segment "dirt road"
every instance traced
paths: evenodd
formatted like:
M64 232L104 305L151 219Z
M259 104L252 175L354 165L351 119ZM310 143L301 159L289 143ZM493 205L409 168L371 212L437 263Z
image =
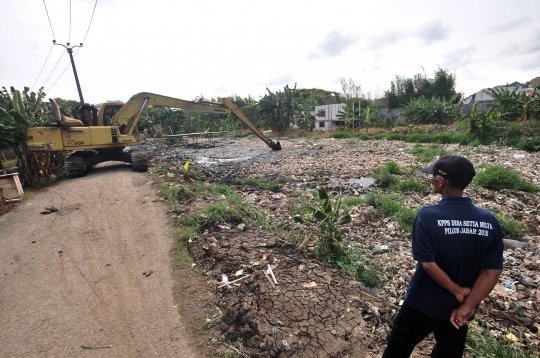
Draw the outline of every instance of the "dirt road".
M128 165L106 164L94 170L86 177L63 181L0 218L0 350L0 357L197 357L202 356L190 342L173 299L169 251L173 238L166 222L166 206L157 200L157 185L151 185L148 173L134 173ZM39 214L47 207L55 207L60 211L46 215Z

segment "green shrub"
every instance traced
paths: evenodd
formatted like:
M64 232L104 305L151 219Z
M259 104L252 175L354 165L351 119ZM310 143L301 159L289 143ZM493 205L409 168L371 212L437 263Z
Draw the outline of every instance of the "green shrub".
M540 151L540 137L535 137L537 138L524 138L518 141L516 147L523 150L530 152L536 152Z
M358 138L361 140L369 140L372 138L369 135L365 134L361 134Z
M352 136L352 134L348 132L335 132L330 135L330 138L340 139L345 138L351 138Z
M521 222L512 218L508 215L494 212L494 216L496 217L500 224L502 228L503 233L503 237L515 240L522 240L527 232L526 226Z
M413 224L419 209L415 208L402 207L395 215L398 220L401 229L407 231L412 231Z
M372 136L373 141L374 140L382 140L386 138L386 134L382 133L379 133Z
M404 135L397 133L390 133L392 134L388 134L386 138L388 140L393 140L395 141L404 140Z
M378 170L373 173L373 177L375 181L375 184L381 187L385 188L397 183L400 179L393 174L385 170Z
M501 166L491 166L480 172L474 177L474 184L490 190L498 191L504 189L511 189L528 192L538 192L540 188L534 185L533 183L522 178L519 172L509 168Z
M402 198L398 195L391 194L389 195L385 195L379 192L371 192L366 195L366 203L371 206L372 206L386 216L393 216L397 213L402 209Z
M314 145L314 148L317 149L322 149L324 148L324 144L319 144L321 143Z
M401 169L397 163L393 161L389 161L391 162L386 163L384 167L383 166L384 170L385 170L392 174L398 175L402 173Z
M417 179L413 178L408 178L401 180L396 183L392 185L390 189L393 191L404 192L424 192L428 190L428 186L424 183L418 181Z

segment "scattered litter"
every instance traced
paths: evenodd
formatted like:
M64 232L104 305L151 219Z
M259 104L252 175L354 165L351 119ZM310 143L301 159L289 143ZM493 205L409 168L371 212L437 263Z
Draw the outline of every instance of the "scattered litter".
M198 264L196 263L192 263L192 265L190 266L194 267Z
M250 277L251 276L247 275L245 276L244 276L238 279L228 282L225 283L217 287L220 288L221 288L237 282L246 278Z
M95 349L108 348L112 348L112 346L111 345L107 345L91 346L82 345L80 346L84 349Z
M282 343L285 350L290 350L291 348L288 342L286 341L288 340L283 340Z
M268 253L267 255L266 253L262 255L262 260L265 261L266 261L268 257Z
M240 223L237 227L238 230L243 231L246 229L246 225L242 223L241 225Z
M58 209L54 207L50 206L52 207L47 207L44 209L45 210L39 213L45 215L47 214L50 214L58 211Z
M143 272L143 274L146 278L147 277L153 274L153 270L151 270L147 272Z
M303 285L304 288L309 288L316 287L318 284L316 282L312 281L313 282L305 283Z
M237 277L238 277L242 275L244 271L244 269L241 269L239 270L235 273L236 278Z
M275 284L277 285L278 283L275 276L271 266L269 264L268 266L267 273L270 274Z

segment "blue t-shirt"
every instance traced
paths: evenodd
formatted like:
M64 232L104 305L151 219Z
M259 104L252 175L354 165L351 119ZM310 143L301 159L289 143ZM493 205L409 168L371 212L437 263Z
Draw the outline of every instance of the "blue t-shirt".
M422 266L421 262L434 262L459 286L472 288L482 268L491 269L503 269L503 251L502 228L494 216L486 210L474 206L471 199L466 197L445 197L437 205L425 207L418 212L413 226L412 237L413 258L418 261L416 272L411 280L405 300L409 306L433 318L442 319L449 319L452 310L460 306L454 295L435 282Z

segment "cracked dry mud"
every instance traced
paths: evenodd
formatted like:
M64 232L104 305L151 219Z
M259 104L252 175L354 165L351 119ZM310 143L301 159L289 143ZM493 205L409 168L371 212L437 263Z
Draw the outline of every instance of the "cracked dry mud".
M316 260L300 252L292 245L260 229L254 228L244 232L217 232L199 236L188 245L188 250L204 274L212 278L223 273L230 273L242 268L249 277L234 285L217 289L217 304L227 306L221 325L226 334L237 340L237 344L248 357L365 357L365 349L383 344L383 339L379 333L372 332L372 327L388 327L390 315L381 308L389 305L382 300L372 296L347 274ZM278 284L273 286L264 273L270 264Z

